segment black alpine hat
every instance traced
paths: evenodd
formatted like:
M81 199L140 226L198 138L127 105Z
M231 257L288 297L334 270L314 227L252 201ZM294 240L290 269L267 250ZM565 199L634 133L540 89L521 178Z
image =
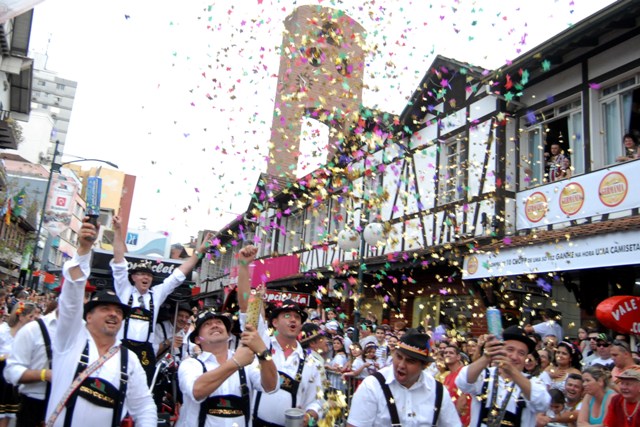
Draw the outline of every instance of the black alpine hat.
M295 312L299 314L301 318L301 322L303 323L308 319L308 315L297 303L290 299L288 299L283 301L282 305L276 306L270 310L269 317L270 323L274 319L281 313L287 311L291 311Z
M429 345L430 335L420 333L415 329L409 329L402 337L399 342L396 350L401 352L410 357L430 364L434 359L429 356L430 350L430 343Z
M314 323L303 323L299 343L304 344L309 343L320 337L324 337L324 333L320 327Z
M504 341L513 340L519 341L527 345L529 353L535 352L535 343L526 333L522 328L516 325L512 325L505 329L504 330L502 336Z
M189 338L190 341L195 344L195 340L199 335L199 330L205 322L211 319L219 319L224 323L227 333L230 334L231 328L231 319L225 315L217 312L212 308L204 310L197 315L194 330L190 333Z
M123 318L125 318L129 315L130 311L130 306L123 304L114 291L110 290L104 290L102 291L96 292L84 306L84 312L83 317L86 321L87 314L97 306L111 304L119 306L123 312Z
M131 276L136 273L142 272L150 274L152 276L154 275L153 271L151 267L151 261L145 260L138 263L132 264L131 268L129 268L128 273L128 278L131 284L134 283Z

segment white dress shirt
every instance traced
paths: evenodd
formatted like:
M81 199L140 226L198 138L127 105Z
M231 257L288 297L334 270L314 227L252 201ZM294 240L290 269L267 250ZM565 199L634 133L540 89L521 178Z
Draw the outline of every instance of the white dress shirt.
M546 412L550 404L550 396L545 385L537 378L531 378L531 392L529 400L523 394L522 396L526 404L522 411L520 427L534 427L536 424L536 414ZM455 381L456 385L462 393L467 393L473 396L479 396L482 392L483 386L485 383L485 376L486 370L483 370L474 383L468 383L468 365L462 368ZM470 426L477 426L480 413L483 403L487 408L491 404L495 368L489 368L489 378L486 389L486 400L472 399L471 418ZM517 410L517 399L522 394L520 388L514 384L514 389L505 410L515 414ZM498 395L496 401L496 403L500 408L508 392L505 380L499 375ZM481 426L487 426L483 422Z
M117 263L112 260L110 264L114 281L114 285L115 291L123 304L128 304L130 297L133 296L131 308L135 308L141 306L138 298L142 295L144 303L144 308L149 310L151 297L153 297L154 309L152 321L155 329L159 311L161 306L169 295L186 279L185 275L179 269L175 269L170 276L165 279L161 284L153 286L150 290L143 295L140 294L135 286L130 283L128 277L128 264L126 260L122 262ZM139 319L129 319L127 337L125 338L136 341L156 343L156 338L153 333L148 338L149 332L149 323ZM125 323L123 320L123 325L118 335L118 339L123 339Z
M322 417L325 400L323 382L319 372L325 368L312 357L306 357L297 394L296 407L305 411L312 410ZM304 352L300 344L296 342L297 348L286 358L284 351L275 337L269 337L267 323L260 315L257 331L265 343L266 347L271 349L272 357L278 371L285 373L291 377L295 378L301 360L304 356ZM284 390L280 390L272 394L262 394L258 410L258 417L265 421L281 425L285 424L284 410L292 407L292 397L290 393ZM246 320L246 313L240 313L239 319L242 331ZM252 403L252 414L253 412L255 403Z
M401 385L395 378L393 367L385 367L379 371L383 376L392 393L398 413L400 423L405 427L431 426L433 419L436 391L435 379L431 376L422 371L418 380L408 389ZM388 408L387 402L379 382L374 376L366 377L353 395L347 423L357 427L391 427L391 418ZM443 388L442 402L437 427L461 427L461 422L459 416L446 388Z
M51 396L47 411L47 420L73 381L81 355L88 341L89 345L88 363L91 364L99 358L98 349L83 321L83 303L85 283L90 272L89 262L92 255L88 254L80 257L76 255L64 264L63 271L65 282L59 300L59 313L56 334L53 340L53 379ZM128 351L128 381L124 405L133 417L137 427L157 427L157 410L147 386L146 376L135 354L122 347L120 351ZM89 425L93 427L110 427L114 410L95 405L78 396L74 410L72 427L83 427ZM90 376L104 379L119 389L121 359L119 351ZM84 275L74 282L69 275L69 269L79 265ZM64 408L54 424L58 427L63 426L66 413ZM119 339L113 345L120 345ZM126 409L121 416L125 417Z
M7 360L7 364L4 370L4 376L7 382L19 386L20 393L35 399L44 400L45 396L47 383L41 381L37 382L21 384L19 382L23 374L29 369L36 370L49 369L49 361L46 353L45 344L41 329L37 321L33 321L28 323L19 330L15 337L11 354ZM51 342L55 336L56 327L57 323L56 312L54 311L41 318L49 335Z
M200 405L206 398L196 400L193 394L193 389L196 381L203 373L202 365L194 357L181 362L178 372L179 382L184 401L176 427L198 427ZM259 362L255 359L254 362L244 368L250 399L254 390L264 391L262 387ZM210 396L232 395L241 396L240 378L238 371L226 379ZM217 417L208 415L205 422L205 427L230 427L245 426L244 416L232 418ZM217 369L220 365L214 355L204 351L196 358L204 362L207 372ZM235 352L229 349L227 358L231 358ZM275 393L279 388L279 383L275 390L269 393ZM249 426L251 426L251 411L249 417ZM252 412L251 403L249 406Z

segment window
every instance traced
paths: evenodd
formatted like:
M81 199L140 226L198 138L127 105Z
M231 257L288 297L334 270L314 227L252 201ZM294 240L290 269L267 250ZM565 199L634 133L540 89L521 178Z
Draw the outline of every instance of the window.
M467 152L466 141L459 136L442 144L441 145L441 165L439 177L440 191L440 204L445 204L460 200L464 197L466 164L467 160Z
M44 86L42 87L46 86L46 82L41 80L39 82L38 80L38 85L40 86Z
M581 101L578 99L535 114L535 120L528 116L524 120L524 129L520 137L520 147L521 187L526 188L585 172L585 151L583 135L583 124L581 106ZM560 165L550 161L558 154L566 159L566 164L569 168L566 173L558 174L557 169ZM552 147L555 143L559 145L559 153L552 153Z
M60 90L64 90L65 89L65 85L63 84L58 84L60 83L56 84L56 89Z
M602 89L601 94L602 131L603 138L602 145L594 148L594 161L596 168L616 163L617 157L623 155L624 148L622 140L622 136L628 132L640 137L640 88L636 83L635 77Z

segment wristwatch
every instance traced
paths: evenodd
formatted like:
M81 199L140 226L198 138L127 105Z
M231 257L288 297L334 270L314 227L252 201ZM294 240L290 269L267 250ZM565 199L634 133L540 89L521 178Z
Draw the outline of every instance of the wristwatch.
M267 360L271 355L269 349L265 349L263 352L255 354L257 355L255 356L259 359L257 360L263 361Z

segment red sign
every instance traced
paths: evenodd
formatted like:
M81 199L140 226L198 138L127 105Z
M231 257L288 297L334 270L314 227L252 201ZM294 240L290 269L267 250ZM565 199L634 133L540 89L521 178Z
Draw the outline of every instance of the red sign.
M596 318L605 326L620 333L640 335L640 297L628 296L614 296L603 301L596 307Z

